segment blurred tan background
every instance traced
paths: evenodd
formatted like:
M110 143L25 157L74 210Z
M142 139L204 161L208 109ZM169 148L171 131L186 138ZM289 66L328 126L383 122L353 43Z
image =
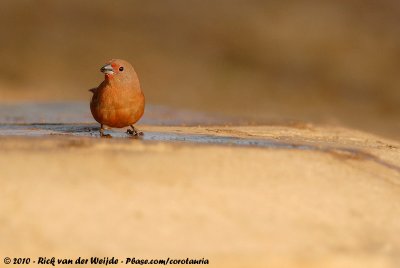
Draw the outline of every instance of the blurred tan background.
M54 1L2 0L0 6L0 30L1 34L0 57L0 101L90 100L88 89L99 84L103 78L98 68L109 58L123 58L133 63L139 75L149 103L271 121L290 120L341 124L400 139L400 2L396 0L373 1L369 0L285 1L229 0L211 1L207 0L133 1L124 0L110 1Z

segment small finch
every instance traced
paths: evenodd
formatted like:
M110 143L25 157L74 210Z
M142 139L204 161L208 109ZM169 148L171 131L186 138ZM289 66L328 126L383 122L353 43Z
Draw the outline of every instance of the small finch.
M111 127L118 128L127 127L129 126L133 129L128 129L127 133L133 136L143 135L143 133L138 131L133 125L141 118L144 112L145 104L145 98L140 86L139 80L135 71L131 64L126 61L119 59L112 59L104 66L99 70L105 74L105 80L96 88L90 89L93 95L90 105L91 112L95 120L101 125L100 130L101 137L112 137L108 134L104 134L104 125Z

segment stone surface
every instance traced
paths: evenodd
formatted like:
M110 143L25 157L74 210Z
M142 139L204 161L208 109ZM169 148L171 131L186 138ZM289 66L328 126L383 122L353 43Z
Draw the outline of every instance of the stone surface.
M217 119L205 115L149 106L149 116L138 126L145 134L139 138L130 138L121 130L108 130L113 139L98 138L97 128L82 104L59 104L4 106L0 109L0 238L0 250L2 256L19 257L55 256L75 258L79 256L105 256L147 258L209 258L211 267L399 267L400 261L400 143L369 134L345 128L305 124L237 125L225 118Z

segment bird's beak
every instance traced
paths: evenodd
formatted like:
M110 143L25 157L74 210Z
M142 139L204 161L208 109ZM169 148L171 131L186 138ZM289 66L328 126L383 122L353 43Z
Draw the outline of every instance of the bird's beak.
M114 74L114 72L112 66L109 64L108 64L104 66L99 70L105 74Z

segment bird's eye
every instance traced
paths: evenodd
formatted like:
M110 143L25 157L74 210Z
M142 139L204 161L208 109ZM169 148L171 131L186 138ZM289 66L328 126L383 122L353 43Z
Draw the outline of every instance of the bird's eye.
M120 72L121 70L121 73L124 69L125 68L121 66L119 69Z

